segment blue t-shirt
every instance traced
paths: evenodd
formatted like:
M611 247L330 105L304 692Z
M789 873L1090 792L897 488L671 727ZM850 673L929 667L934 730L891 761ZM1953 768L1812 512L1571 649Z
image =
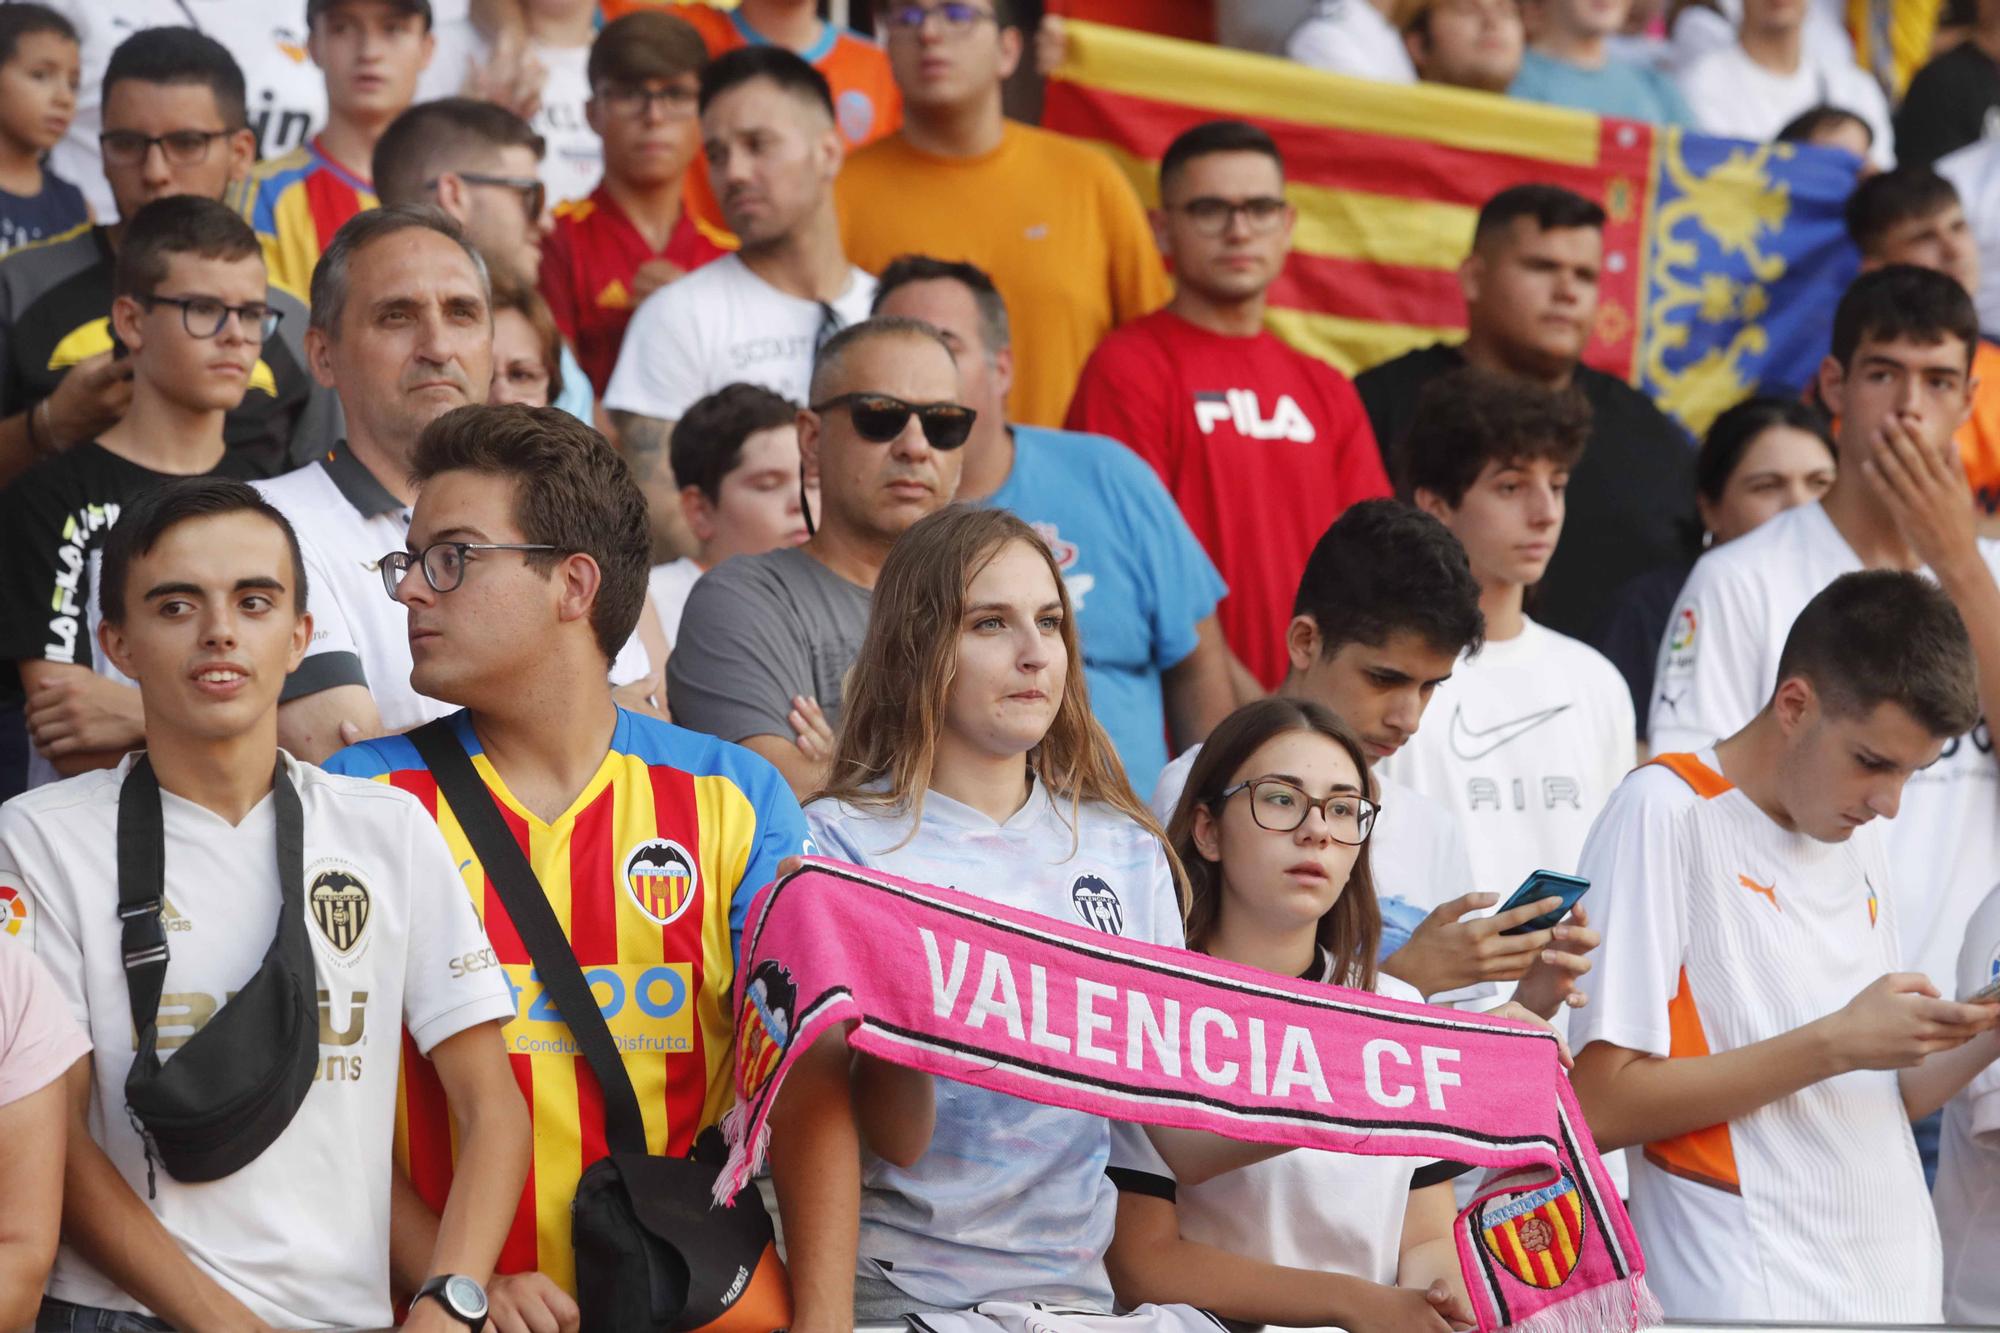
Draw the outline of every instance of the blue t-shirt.
M1612 60L1600 69L1586 68L1530 49L1524 52L1521 68L1508 93L1512 96L1611 116L1682 128L1692 127L1693 119L1674 81L1658 70L1642 64Z
M43 169L43 188L35 196L23 196L0 190L0 255L31 242L58 235L90 221L86 200L78 187L54 173L45 165Z
M1011 510L1041 534L1057 556L1075 613L1093 711L1112 740L1136 790L1149 791L1168 760L1161 673L1185 659L1197 645L1196 623L1213 613L1227 587L1155 472L1131 450L1108 437L1015 425L1016 458L1008 479L985 503Z

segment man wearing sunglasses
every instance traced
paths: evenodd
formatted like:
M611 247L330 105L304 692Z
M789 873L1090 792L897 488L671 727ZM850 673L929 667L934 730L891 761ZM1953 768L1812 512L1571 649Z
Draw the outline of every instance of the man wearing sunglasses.
M688 597L668 667L669 705L678 724L744 745L772 762L801 797L824 786L832 729L839 725L843 681L866 632L872 588L892 545L909 526L953 500L976 413L961 402L961 381L951 348L931 326L904 319L876 318L836 333L819 349L810 386L810 408L798 416L803 469L819 476L820 505L807 519L813 534L804 545L729 560L701 577Z
M36 751L29 763L29 785L117 763L123 753L144 743L138 690L95 651L98 606L93 589L99 549L123 506L179 475L246 475L243 457L225 446L225 420L260 376L269 376L260 354L283 317L268 301L264 265L255 235L225 204L177 195L146 205L127 223L118 261L111 320L133 373L133 400L120 421L33 469L7 491L0 509L0 563L8 572L0 591L0 655L17 662L26 695L25 720Z

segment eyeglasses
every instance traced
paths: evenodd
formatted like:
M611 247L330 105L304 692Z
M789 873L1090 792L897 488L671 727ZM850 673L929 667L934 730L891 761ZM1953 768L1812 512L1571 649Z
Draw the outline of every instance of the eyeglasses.
M883 11L883 18L890 29L903 32L919 32L932 16L936 16L947 33L956 36L965 34L982 21L998 22L997 15L992 11L970 4L950 0L944 4L933 6L906 4L889 7Z
M150 311L160 305L179 307L184 330L195 339L209 339L219 336L232 314L236 317L245 335L261 342L271 338L282 320L283 312L261 302L231 305L213 297L202 296L182 298L153 295L137 298Z
M597 96L613 114L636 120L642 120L649 117L655 104L660 105L668 121L690 119L698 112L698 92L687 86L655 88L634 85L605 83L598 87Z
M846 393L815 404L810 409L819 414L836 407L846 407L857 433L871 443L886 443L898 438L913 414L919 420L924 437L931 447L941 450L955 450L966 443L976 416L974 409L955 403L912 404L888 395L865 393Z
M531 223L542 218L546 203L546 188L540 180L532 177L506 176L472 172L455 172L459 179L469 184L509 189L520 195ZM440 178L433 178L423 183L423 189L435 191Z
M437 542L427 547L419 554L402 551L388 552L378 563L385 589L392 600L396 600L399 586L408 570L414 565L420 565L426 581L433 591L442 594L455 590L463 581L468 553L475 551L514 551L528 553L556 553L560 548L544 544Z
M176 166L198 165L206 159L215 140L227 137L235 131L178 130L164 135L150 136L133 131L112 131L101 133L99 137L102 158L106 165L130 166L142 164L156 144L160 147L167 162Z
M1275 832L1291 832L1302 826L1311 810L1320 810L1333 840L1347 846L1359 846L1368 839L1380 807L1368 799L1340 791L1321 798L1312 798L1292 782L1269 777L1247 780L1221 791L1218 804L1240 792L1249 791L1253 819L1260 828Z
M1219 236L1226 232L1240 213L1252 233L1266 234L1275 230L1282 224L1288 208L1287 201L1277 196L1261 196L1240 200L1232 200L1206 195L1180 205L1178 211L1188 218L1198 233L1207 236Z

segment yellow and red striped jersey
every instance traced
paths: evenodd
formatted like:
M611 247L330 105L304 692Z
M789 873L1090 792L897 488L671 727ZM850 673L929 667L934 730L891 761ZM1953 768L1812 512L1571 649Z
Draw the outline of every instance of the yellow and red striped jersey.
M337 228L356 214L379 205L371 182L353 173L322 152L317 136L290 152L258 165L240 187L234 204L257 233L265 251L268 281L308 300L312 271Z
M779 861L808 849L808 832L800 808L774 767L743 748L622 710L604 762L562 816L545 823L519 803L483 753L465 711L450 721L532 865L621 1049L641 1107L651 1153L685 1155L700 1130L717 1121L730 1104L736 938L753 894L775 877ZM409 740L395 735L353 746L330 759L328 770L380 780L415 794L443 832L515 998L516 1016L503 1030L513 1069L531 1110L535 1142L531 1172L496 1271L539 1271L574 1292L570 1207L581 1172L606 1154L602 1094L448 801ZM451 1185L455 1144L447 1104L435 1072L407 1043L396 1135L397 1159L430 1207L441 1210ZM468 969L494 963L468 956Z

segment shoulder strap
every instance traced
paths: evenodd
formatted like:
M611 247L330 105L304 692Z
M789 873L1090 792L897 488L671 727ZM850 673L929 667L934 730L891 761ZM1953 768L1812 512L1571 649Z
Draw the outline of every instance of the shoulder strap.
M1706 765L1693 753L1668 753L1653 757L1648 763L1666 768L1673 773L1704 799L1712 799L1733 790L1733 784L1720 773Z
M614 1151L644 1154L649 1151L636 1093L607 1024L570 945L525 854L504 821L493 797L446 719L439 719L411 731L408 737L431 772L495 888L542 981L603 1091L607 1143Z
M164 900L164 839L162 806L158 784L147 757L140 755L121 785L116 839L118 868L119 914L122 924L122 956L135 1035L144 1054L153 1049L169 949L161 916Z

